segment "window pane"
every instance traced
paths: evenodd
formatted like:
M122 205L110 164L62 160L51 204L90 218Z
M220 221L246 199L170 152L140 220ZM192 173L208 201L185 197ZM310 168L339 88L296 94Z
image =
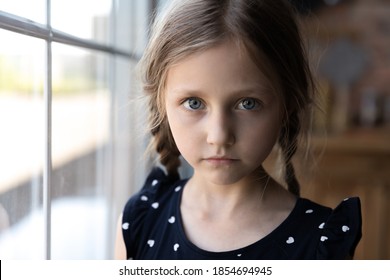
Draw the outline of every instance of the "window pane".
M53 43L53 90L52 137L53 151L52 222L52 259L101 259L106 257L106 234L108 227L106 218L108 211L105 197L110 176L109 128L110 124L110 93L108 87L108 73L109 57L101 53L87 51L83 49Z
M0 29L0 129L1 133L0 144L0 258L15 259L21 259L43 258L43 236L44 230L42 210L42 165L44 142L44 112L42 88L43 89L45 42L41 40L19 35Z
M142 55L148 36L147 30L149 25L150 15L149 9L150 1L139 0L135 1L121 0L117 0L116 3L115 17L116 35L114 43L116 47L128 51L130 51L140 57Z
M0 0L0 10L17 15L17 16L24 17L37 22L42 23L46 23L46 0Z
M110 13L111 9L111 0L66 0L68 1L60 0L51 0L51 19L53 28L54 28L81 38L87 39L91 39L100 43L108 44L109 40Z
M115 81L114 108L113 114L115 120L113 130L113 139L115 139L113 150L114 155L112 163L113 169L112 200L113 206L110 208L113 209L111 229L116 231L116 224L118 217L123 210L125 204L130 195L141 187L145 179L145 169L146 161L145 152L148 141L147 142L148 133L146 132L147 108L146 99L140 98L139 83L134 82L135 78L134 71L137 63L129 61L120 57L116 57L115 62L115 69L116 77ZM112 230L111 234L116 233Z

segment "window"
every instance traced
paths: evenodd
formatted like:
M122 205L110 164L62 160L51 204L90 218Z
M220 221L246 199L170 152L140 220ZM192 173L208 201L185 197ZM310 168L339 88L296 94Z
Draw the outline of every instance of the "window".
M54 0L48 1L6 0L0 2L0 97L0 259L108 259L112 257L117 218L127 198L142 182L145 176L142 155L144 148L140 134L136 130L144 117L142 113L132 101L138 93L132 74L145 44L152 1L137 0L67 1Z

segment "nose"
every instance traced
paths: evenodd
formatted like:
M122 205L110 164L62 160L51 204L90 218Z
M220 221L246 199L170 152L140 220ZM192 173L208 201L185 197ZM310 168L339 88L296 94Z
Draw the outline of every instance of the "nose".
M207 144L213 145L221 147L230 146L234 144L235 142L234 123L231 114L228 112L218 111L216 112L209 113L209 116L207 120Z

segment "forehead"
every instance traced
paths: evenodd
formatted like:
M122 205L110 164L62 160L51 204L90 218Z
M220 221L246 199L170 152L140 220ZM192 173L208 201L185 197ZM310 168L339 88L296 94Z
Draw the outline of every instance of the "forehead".
M194 53L178 61L168 69L166 84L166 89L169 90L180 88L192 88L196 90L204 88L212 88L226 91L228 89L232 91L241 89L243 87L257 87L265 91L274 92L273 84L265 71L267 63L262 61L261 56L254 56L244 45L231 40L228 40L202 51Z

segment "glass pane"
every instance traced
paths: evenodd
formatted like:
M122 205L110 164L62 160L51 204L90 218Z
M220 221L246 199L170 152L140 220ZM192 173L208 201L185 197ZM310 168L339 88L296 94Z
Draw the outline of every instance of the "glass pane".
M0 144L0 259L22 259L43 258L43 235L44 229L42 211L42 163L44 147L44 122L43 89L45 42L39 40L5 31L0 29L0 129L1 133Z
M18 16L27 18L33 21L45 24L46 22L46 0L0 0L0 11L4 11Z
M113 196L111 209L113 209L111 225L112 232L111 233L114 237L117 219L130 195L142 186L146 175L144 171L145 165L145 152L148 141L146 141L147 134L145 130L146 111L145 100L140 98L140 92L137 87L138 83L133 82L135 78L134 71L136 63L116 56L115 63L115 93L113 98L114 116L113 139L115 139L113 147L113 159L112 163L113 169L113 183L111 187ZM112 239L111 244L115 244Z
M107 214L106 194L110 172L109 134L110 120L110 92L108 88L108 75L109 57L104 54L59 44L53 44L53 92L52 135L53 153L52 224L52 259L102 259L106 257L106 234L108 227L106 218Z
M147 30L149 25L150 16L149 7L150 1L138 0L131 1L125 0L116 0L115 21L116 31L115 46L126 51L130 51L139 57L142 55L148 36Z
M100 43L108 44L110 36L109 32L111 5L111 0L81 0L51 0L51 19L53 28L85 39L91 39Z

